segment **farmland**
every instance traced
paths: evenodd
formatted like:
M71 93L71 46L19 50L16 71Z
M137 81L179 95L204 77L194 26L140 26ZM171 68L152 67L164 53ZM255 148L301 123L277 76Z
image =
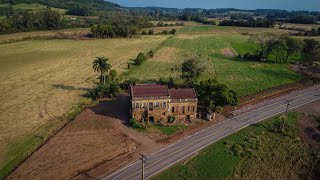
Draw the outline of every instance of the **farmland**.
M86 41L58 40L39 40L25 41L0 45L1 52L0 59L0 70L1 78L0 82L1 92L0 98L1 102L0 127L1 135L0 142L0 168L4 170L12 168L17 162L21 161L26 154L32 152L41 141L41 137L46 138L51 131L60 126L64 122L63 118L67 112L72 111L75 104L81 100L86 88L91 87L94 74L91 65L93 59L97 56L105 56L109 58L112 66L120 72L125 71L127 60L134 57L141 51L147 51L158 46L167 36L154 36L133 39L90 40Z
M157 80L161 77L167 78L172 77L181 82L179 68L184 60L195 55L200 56L201 63L207 68L200 79L215 78L236 91L239 95L243 96L280 85L296 82L301 76L287 69L286 65L261 62L254 62L231 58L239 53L244 54L250 52L254 52L257 48L256 44L250 42L248 36L242 33L257 33L267 31L272 31L279 34L287 31L278 29L238 28L211 26L200 26L195 23L190 23L180 29L177 35L165 35L141 36L136 38L77 40L31 40L0 44L0 99L1 103L0 110L0 160L0 177L6 174L28 154L32 152L50 133L59 128L66 122L65 117L75 110L79 103L87 100L82 96L87 89L91 87L94 80L94 74L91 65L93 59L97 56L104 56L110 59L111 64L120 74L121 79L137 78L141 80ZM151 49L155 49L155 57L148 60L142 65L131 70L126 69L130 60L136 57L139 52L147 52ZM35 35L39 32L0 35L0 41L8 41L15 38L22 39L27 36ZM43 31L43 35L56 33L58 31ZM79 31L88 31L86 28Z

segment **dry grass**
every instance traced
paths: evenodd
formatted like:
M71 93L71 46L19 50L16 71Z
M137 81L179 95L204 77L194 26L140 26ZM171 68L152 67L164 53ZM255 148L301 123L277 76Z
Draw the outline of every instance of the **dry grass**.
M24 41L15 43L0 45L0 51L2 52L0 56L0 99L1 103L0 110L0 139L2 143L0 145L0 169L10 162L14 160L20 150L15 148L24 143L32 146L33 142L27 143L24 138L30 135L34 136L36 131L40 128L47 134L61 122L60 118L71 109L73 104L78 101L85 89L91 86L95 75L90 64L96 56L103 56L108 57L113 67L120 72L124 71L127 65L128 60L135 57L141 51L148 51L155 48L169 36L154 36L140 38L128 39L88 40L84 41L62 40L44 40Z
M0 35L0 43L2 43L14 40L21 40L24 38L38 36L50 36L54 35L58 33L63 33L67 35L76 33L79 34L85 34L90 32L90 29L86 28L80 28L76 29L72 29L60 30L42 31L26 32L25 32L10 34Z

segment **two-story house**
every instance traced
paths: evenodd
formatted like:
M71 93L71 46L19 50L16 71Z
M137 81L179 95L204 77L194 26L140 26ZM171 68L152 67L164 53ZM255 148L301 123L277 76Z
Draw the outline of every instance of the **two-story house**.
M131 95L131 116L140 122L144 121L148 121L154 123L167 123L170 116L175 117L176 121L180 123L189 122L196 119L197 111L197 102L198 102L195 90L193 88L175 89L168 89L168 86L164 85L150 84L143 84L139 85L132 86L130 91Z

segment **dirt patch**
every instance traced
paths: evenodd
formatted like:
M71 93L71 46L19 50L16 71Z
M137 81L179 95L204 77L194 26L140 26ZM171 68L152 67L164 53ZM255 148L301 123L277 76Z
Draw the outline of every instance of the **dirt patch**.
M140 145L118 129L112 119L108 119L102 116L97 116L89 109L87 109L71 123L35 153L12 173L9 177L11 179L18 179L22 178L29 179L36 177L40 179L66 179L77 175L82 172L86 171L90 168L102 163L119 157L124 154L134 151L138 146ZM111 165L110 168L114 168Z
M302 141L309 145L311 148L320 150L320 132L319 128L320 124L315 120L320 117L319 116L311 114L305 113L303 113L299 115L298 125L300 129L299 132L299 137L300 137Z
M236 57L237 55L237 54L233 49L229 48L224 48L222 49L221 50L221 54L222 54L227 57L232 58Z
M311 66L308 66L301 63L298 63L294 65L291 65L289 68L294 71L309 77L317 80L320 80L320 74L319 70L316 69Z
M127 163L133 158L127 158L132 157L139 152L146 151L159 147L152 141L140 136L139 134L125 126L128 115L128 105L129 101L128 97L121 97L116 100L102 100L98 106L88 108L83 112L71 123L64 128L60 132L22 164L8 177L11 179L21 179L19 178L30 179L36 177L40 179L66 179L88 175L98 176L105 172L109 173L119 168L123 163Z

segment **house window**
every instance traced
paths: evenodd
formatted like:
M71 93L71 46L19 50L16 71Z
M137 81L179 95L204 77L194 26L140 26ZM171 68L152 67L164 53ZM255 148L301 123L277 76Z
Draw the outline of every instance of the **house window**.
M153 102L150 102L149 105L149 110L151 110L152 112L153 108Z
M188 112L190 112L190 106L188 106Z
M166 108L166 102L163 102L162 104L162 108Z
M172 113L176 112L175 111L175 107L173 105L172 109Z
M147 108L147 102L146 104L144 101L143 106L144 109Z
M192 112L195 112L195 106L192 106Z
M138 109L139 109L140 105L140 103L135 103L135 108Z
M155 107L157 110L160 106L160 103L158 102L155 103Z

